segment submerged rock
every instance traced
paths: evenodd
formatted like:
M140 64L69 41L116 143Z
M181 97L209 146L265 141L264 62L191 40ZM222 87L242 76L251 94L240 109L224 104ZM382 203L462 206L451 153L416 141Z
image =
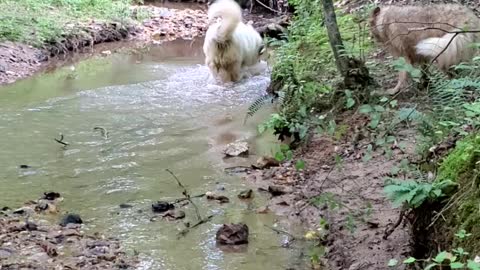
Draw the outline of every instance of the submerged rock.
M224 154L228 157L232 157L248 155L249 147L247 142L234 142L229 144L228 144L224 150Z
M252 188L247 190L242 191L238 194L238 198L243 199L248 199L252 198L253 192Z
M118 206L123 209L131 208L134 207L130 204L124 203L122 203Z
M69 224L83 224L83 220L81 218L78 214L66 214L62 219L59 224L64 227L68 225Z
M152 203L152 208L153 212L160 213L165 212L169 210L174 209L175 207L174 205L168 202L163 201L159 201L153 204Z
M224 245L239 245L248 243L249 229L247 225L243 223L237 224L225 224L217 231L216 236L216 240L217 244Z
M206 196L207 200L215 200L219 202L220 203L227 203L229 202L229 198L225 196L221 195L217 195L212 192L206 192Z

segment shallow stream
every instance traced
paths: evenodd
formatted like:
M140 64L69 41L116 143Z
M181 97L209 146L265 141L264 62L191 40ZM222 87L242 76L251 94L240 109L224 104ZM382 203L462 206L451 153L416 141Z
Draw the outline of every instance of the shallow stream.
M255 198L249 202L239 201L237 194L250 186L238 176L229 176L223 172L226 167L249 164L262 154L272 154L274 138L266 136L258 137L255 126L269 114L268 107L243 124L248 105L264 93L269 81L268 73L245 80L231 87L223 87L212 83L208 70L203 64L201 41L178 41L131 52L115 53L68 64L62 68L0 88L0 165L0 205L14 207L51 190L60 192L64 198L60 209L80 214L84 219L86 229L93 232L98 231L120 238L129 252L138 251L142 259L141 269L243 270L299 268L299 251L280 247L286 239L265 226L275 226L279 219L272 214L257 214L255 210L265 204L265 196L255 190ZM184 221L196 221L192 206L185 207L187 218L182 221L150 220L154 217L150 205L155 201L182 198L181 189L167 172L167 168L173 171L193 195L212 191L230 198L230 203L221 205L202 198L196 200L202 215L215 215L212 221L192 230L185 238L177 239L177 232L183 228ZM215 246L215 231L225 222L245 222L250 228L250 243L246 252L225 252ZM249 159L223 159L222 150L225 145L238 139L250 141L254 155ZM61 134L69 145L65 147L53 140ZM105 136L94 127L101 127L109 133ZM130 204L132 208L120 209L119 204ZM20 169L19 165L29 165L28 169Z

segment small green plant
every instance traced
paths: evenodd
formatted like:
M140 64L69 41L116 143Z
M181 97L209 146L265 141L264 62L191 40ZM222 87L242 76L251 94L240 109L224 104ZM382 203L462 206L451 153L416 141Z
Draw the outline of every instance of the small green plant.
M274 158L278 161L281 162L285 161L289 161L293 159L293 152L287 144L281 144L280 147L279 151L278 151L274 154ZM304 160L300 159L295 162L295 166L296 170L304 170L306 165Z

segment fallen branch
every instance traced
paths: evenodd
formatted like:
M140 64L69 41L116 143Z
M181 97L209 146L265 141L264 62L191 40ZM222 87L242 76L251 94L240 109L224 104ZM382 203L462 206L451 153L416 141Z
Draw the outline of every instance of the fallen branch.
M184 236L192 229L197 227L200 226L200 225L210 221L214 216L215 215L211 215L203 219L200 220L192 226L190 226L186 228L179 232L177 238L183 237Z
M175 200L171 203L174 204L175 204L188 200L187 198L180 198ZM206 194L204 193L202 194L191 196L189 197L191 198L200 198L205 196Z
M269 7L260 1L258 0L255 1L258 3L263 7L275 13L279 13L280 14L281 12L277 10L275 10Z
M97 126L93 128L94 131L98 131L96 130L100 131L101 134L104 139L108 139L108 132L106 128L99 126Z
M54 139L56 142L61 144L65 146L66 146L70 145L62 140L64 140L64 136L61 132L60 134L60 139L58 139L54 138Z
M195 210L197 218L200 222L202 219L198 208L196 205L192 200L190 195L188 191L185 187L171 170L167 169L165 170L170 173L176 181L177 183L183 190L182 194L186 197L184 198L189 201L193 206Z
M386 228L383 237L383 239L386 240L395 230L402 222L405 215L406 209L407 211L406 207L403 207L402 210L401 210L397 221L393 226L389 227Z
M279 234L283 234L289 236L291 239L291 241L297 240L298 238L288 232L278 229L275 228L265 224L264 226L270 229Z

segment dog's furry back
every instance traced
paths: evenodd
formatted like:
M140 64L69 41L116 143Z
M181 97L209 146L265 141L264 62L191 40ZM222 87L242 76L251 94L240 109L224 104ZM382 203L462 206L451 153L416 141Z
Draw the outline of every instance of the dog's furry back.
M379 7L374 10L370 20L372 34L377 41L386 45L388 50L396 57L404 57L412 63L419 63L431 60L438 56L437 61L438 67L445 70L451 66L460 62L470 60L473 56L476 50L470 46L471 43L479 41L480 34L474 33L465 33L459 34L451 41L455 35L444 31L458 31L463 29L480 30L480 19L469 9L460 5L452 4L442 4L440 5L416 6L389 6Z
M236 81L240 79L242 75L242 68L257 64L259 60L259 53L262 46L262 39L260 35L251 25L247 25L242 22L242 15L240 6L234 0L218 0L209 7L208 14L209 20L212 21L218 17L222 20L211 25L207 31L203 48L206 58L206 63L213 73L220 76L223 81Z

